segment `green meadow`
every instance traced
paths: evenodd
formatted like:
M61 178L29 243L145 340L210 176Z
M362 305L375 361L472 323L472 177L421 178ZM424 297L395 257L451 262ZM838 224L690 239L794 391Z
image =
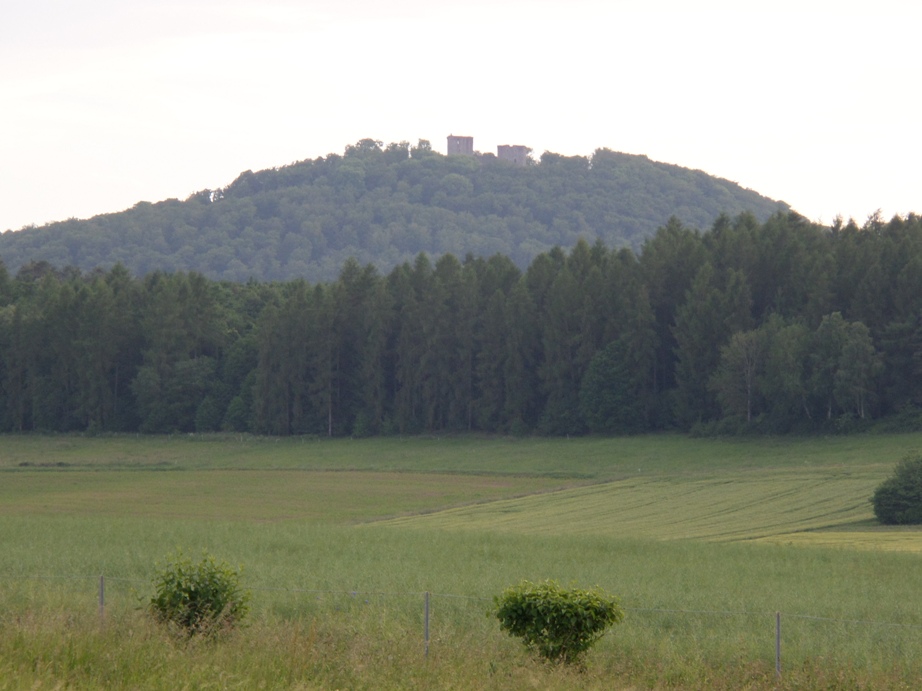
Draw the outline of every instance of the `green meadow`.
M332 440L205 436L147 437L7 436L0 443L0 689L347 688L917 688L922 680L922 531L876 525L867 499L901 457L922 450L922 434L718 440L659 435L626 438L528 439L471 436ZM598 585L620 597L628 617L600 641L581 669L558 669L533 659L486 615L494 595L521 579L553 578L580 586ZM243 568L243 583L253 594L250 625L215 642L179 641L152 624L142 608L158 565L178 549L194 556L204 550ZM775 675L775 612L782 616L782 677ZM424 594L429 592L431 609L429 652L424 641ZM98 612L99 576L105 576L105 616Z

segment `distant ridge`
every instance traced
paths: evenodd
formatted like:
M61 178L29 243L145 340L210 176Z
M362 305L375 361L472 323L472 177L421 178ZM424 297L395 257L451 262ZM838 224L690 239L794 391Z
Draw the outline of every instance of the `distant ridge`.
M31 262L45 261L57 267L106 268L120 262L138 276L154 271L196 271L217 280L287 280L301 276L313 282L333 279L350 256L385 271L424 252L434 256L452 252L455 256L504 254L522 267L552 246L572 247L580 237L612 247L629 246L636 249L673 215L688 226L707 230L718 216L751 212L760 220L791 207L729 181L675 165L651 161L648 157L598 149L591 157L565 156L548 152L519 166L492 155L448 156L436 153L424 139L415 146L364 139L337 154L258 172L246 171L224 189L198 191L184 201L140 202L126 211L0 234L0 256L10 273Z

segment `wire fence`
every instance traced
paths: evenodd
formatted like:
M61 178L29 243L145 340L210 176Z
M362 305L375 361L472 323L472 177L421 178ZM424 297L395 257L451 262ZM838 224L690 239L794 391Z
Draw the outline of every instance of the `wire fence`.
M773 651L776 674L781 677L783 654L789 648L794 651L792 659L796 664L808 658L832 661L842 659L861 667L861 662L880 664L916 663L922 653L922 624L859 618L841 618L796 612L687 608L623 607L632 638L663 641L692 639L699 652L704 653L729 645L739 654L749 652L765 660L768 649ZM482 631L491 625L488 616L494 603L494 597L437 592L252 586L245 587L255 598L260 595L276 598L262 604L279 609L278 595L290 606L280 608L294 614L315 614L324 610L347 614L357 608L384 608L384 602L396 603L407 621L416 626L424 656L429 656L434 624L463 626L479 620ZM151 580L124 577L32 574L0 576L0 583L69 583L68 601L72 603L73 584L82 583L76 592L87 593L82 606L96 605L100 622L105 622L114 593L121 603L136 607L150 597ZM826 627L825 635L819 636L804 627L809 625ZM755 626L739 622L754 619L758 622ZM723 620L722 624L705 623L716 619ZM727 621L737 621L737 626L727 625Z

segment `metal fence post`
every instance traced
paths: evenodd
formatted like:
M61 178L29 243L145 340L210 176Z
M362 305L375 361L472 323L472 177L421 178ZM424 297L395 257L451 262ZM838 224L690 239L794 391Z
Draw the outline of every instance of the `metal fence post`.
M430 614L430 592L426 590L424 600L424 629L425 651L425 657L428 658L429 650L429 644L430 634L429 630Z
M104 622L105 614L105 582L104 575L100 575L98 593L98 603L100 622Z
M776 617L775 656L775 661L776 675L779 680L781 679L781 616L780 612L776 612Z

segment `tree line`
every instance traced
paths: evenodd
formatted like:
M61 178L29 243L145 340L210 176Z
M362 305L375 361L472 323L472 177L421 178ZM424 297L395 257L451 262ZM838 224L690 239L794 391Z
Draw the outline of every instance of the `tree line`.
M457 431L523 434L622 434L664 429L786 432L851 428L884 418L918 420L922 396L922 221L916 216L820 227L793 213L779 213L762 222L746 214L721 217L704 233L672 219L635 251L579 241L568 251L558 248L539 254L523 271L506 255L430 258L423 253L386 273L348 259L333 282L218 282L194 272L155 272L137 278L122 266L88 272L33 262L12 275L0 266L0 431L137 431L149 433L227 430L275 435L365 435Z

